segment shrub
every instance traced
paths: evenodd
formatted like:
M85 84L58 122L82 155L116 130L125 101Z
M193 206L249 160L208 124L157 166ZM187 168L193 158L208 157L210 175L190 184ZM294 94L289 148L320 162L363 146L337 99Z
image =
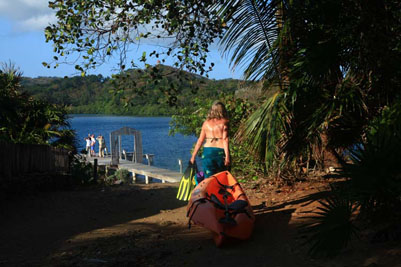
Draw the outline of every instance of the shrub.
M354 219L354 215L357 210L358 206L355 202L348 198L337 194L335 194L323 201L319 201L321 207L308 218L313 220L311 223L307 224L303 230L307 233L311 234L306 241L310 244L309 253L313 256L326 256L331 257L336 255L340 252L342 248L346 247L353 237L357 235L358 230L355 225Z
M379 216L383 214L391 213L395 206L401 206L401 134L401 104L383 110L381 116L376 118L372 123L366 136L366 141L362 144L356 147L350 154L353 163L345 168L344 175L350 178L350 189L360 203L363 214L371 218Z
M129 171L125 169L120 169L110 175L106 176L105 181L106 184L111 185L115 183L117 181L121 181L126 184L129 184L131 181L131 176Z
M350 153L352 164L346 165L341 174L349 179L343 187L332 188L334 196L321 203L323 207L311 217L314 222L306 227L311 234L309 241L312 254L322 254L331 256L337 254L349 241L356 232L353 219L370 228L377 226L384 225L387 230L386 236L392 236L393 229L399 228L399 220L401 216L401 103L384 109L381 115L374 119L368 129L363 143L354 146ZM360 208L357 218L351 218L357 207Z
M93 167L91 163L88 163L84 161L77 155L75 155L72 160L70 164L70 172L73 179L76 184L80 184L85 185L90 184L94 182L93 173Z
M117 169L116 175L115 173L117 180L118 180L122 181L127 184L129 184L131 182L131 178L130 173L128 170L124 169L119 169L118 171Z

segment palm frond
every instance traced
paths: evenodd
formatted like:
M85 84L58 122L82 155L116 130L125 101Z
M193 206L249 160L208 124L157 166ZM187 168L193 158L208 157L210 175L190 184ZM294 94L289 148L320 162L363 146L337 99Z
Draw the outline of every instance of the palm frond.
M267 170L271 168L278 152L279 144L283 137L284 130L291 116L285 105L285 95L280 92L277 92L265 101L248 119L240 129L236 137L238 140L247 139L250 149L257 154L260 159L265 162Z
M284 7L279 4L284 1L272 0L243 0L230 3L223 7L221 12L227 21L231 21L229 28L223 37L220 42L225 53L232 52L231 65L234 68L239 65L246 65L245 77L250 79L279 77L280 73L278 69L279 55L277 51L277 38L279 34L279 29L277 25L277 9Z
M358 208L357 204L348 198L340 197L335 195L328 198L324 201L318 201L322 205L318 209L318 211L313 212L313 216L304 217L313 221L300 228L302 232L309 234L309 236L306 243L310 245L309 253L314 256L335 256L347 245L354 236L357 236L358 229L353 223L353 217Z
M361 204L363 210L370 214L384 209L391 210L393 206L400 204L401 190L401 181L399 177L401 173L401 113L400 111L401 104L384 109L381 115L372 121L370 130L366 135L365 142L355 146L349 151L349 155L354 164L347 165L342 174L350 178L351 185L351 189L357 196Z

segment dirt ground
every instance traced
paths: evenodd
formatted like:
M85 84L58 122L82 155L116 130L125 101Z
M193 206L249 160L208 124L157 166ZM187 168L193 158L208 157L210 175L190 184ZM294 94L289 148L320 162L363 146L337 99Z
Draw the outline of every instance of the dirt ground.
M401 244L381 243L374 244L367 242L355 241L337 257L332 259L313 259L307 256L307 247L304 243L305 237L299 230L299 226L306 222L303 217L316 208L318 200L326 194L328 189L327 181L320 181L299 183L293 187L277 187L262 183L252 183L243 185L253 207L256 217L256 222L254 232L250 240L231 243L217 249L208 230L195 226L188 230L188 221L186 217L186 202L175 200L178 184L168 184L154 183L149 185L139 184L108 187L88 187L67 191L31 194L0 204L0 266L238 266L242 265L278 267L295 266L370 266L401 266Z

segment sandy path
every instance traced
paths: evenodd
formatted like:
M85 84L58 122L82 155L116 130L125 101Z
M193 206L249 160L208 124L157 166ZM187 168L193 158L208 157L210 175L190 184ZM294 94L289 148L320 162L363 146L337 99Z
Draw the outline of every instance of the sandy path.
M208 231L196 226L188 230L185 203L175 199L177 184L162 184L140 185L103 188L84 188L72 191L45 193L23 197L16 201L3 203L1 207L0 238L0 266L209 266L247 265L252 266L394 266L401 254L400 249L386 246L366 247L359 248L356 254L355 249L346 250L344 256L329 261L313 260L307 257L302 235L298 234L297 227L302 221L300 216L303 212L312 210L316 205L315 199L324 194L313 188L295 192L265 193L255 190L247 189L247 193L254 208L257 219L254 233L251 239L245 242L237 242L221 248L216 248Z

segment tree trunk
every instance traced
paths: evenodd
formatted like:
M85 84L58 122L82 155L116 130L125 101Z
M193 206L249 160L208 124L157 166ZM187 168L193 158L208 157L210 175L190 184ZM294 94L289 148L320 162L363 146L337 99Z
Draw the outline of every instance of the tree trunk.
M314 155L313 155L317 162L319 162L323 170L327 170L331 167L336 168L338 168L343 166L345 162L344 161L338 153L332 148L328 146L328 137L327 133L324 132L320 134L321 141L321 145L314 148Z

